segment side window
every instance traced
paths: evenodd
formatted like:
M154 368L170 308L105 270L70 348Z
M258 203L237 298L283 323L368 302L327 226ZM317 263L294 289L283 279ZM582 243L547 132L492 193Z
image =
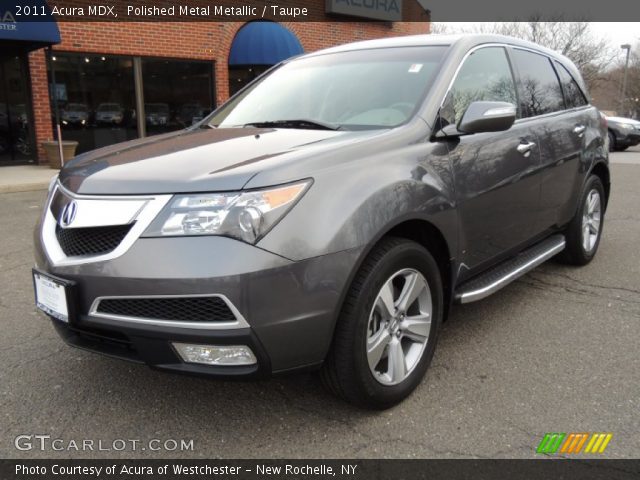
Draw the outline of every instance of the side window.
M488 47L479 49L469 55L460 69L447 98L442 116L447 123L458 123L470 103L474 101L504 101L516 105L517 99L515 85L505 50L501 47Z
M575 108L589 104L588 103L581 89L565 67L557 62L554 62L563 88L565 100L567 108Z
M562 91L558 78L552 66L550 59L542 55L518 49L513 49L513 58L519 77L519 90L523 115L529 117L550 113L565 109Z

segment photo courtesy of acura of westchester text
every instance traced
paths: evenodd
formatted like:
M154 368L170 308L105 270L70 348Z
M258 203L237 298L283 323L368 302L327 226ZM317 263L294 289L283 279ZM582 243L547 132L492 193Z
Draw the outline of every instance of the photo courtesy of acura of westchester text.
M619 0L607 3L542 0L534 6L487 0L482 9L467 0L314 0L310 1L32 0L0 3L0 478L17 479L71 475L117 480L131 475L259 478L340 477L354 480L376 478L455 478L512 470L522 478L636 478L640 473L640 355L640 258L640 6Z

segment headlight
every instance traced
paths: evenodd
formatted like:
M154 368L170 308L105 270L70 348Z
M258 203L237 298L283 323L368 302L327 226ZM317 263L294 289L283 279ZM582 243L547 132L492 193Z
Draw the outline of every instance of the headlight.
M631 130L634 129L634 125L633 124L623 123L619 125L621 126L621 128L627 129Z
M252 191L183 195L176 195L146 230L143 236L148 237L220 235L232 237L253 244L270 230L289 210L308 188L312 181L308 180L293 184Z

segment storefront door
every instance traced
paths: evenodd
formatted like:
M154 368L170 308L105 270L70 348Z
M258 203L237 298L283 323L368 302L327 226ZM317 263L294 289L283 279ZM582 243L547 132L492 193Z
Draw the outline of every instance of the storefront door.
M28 163L33 163L36 155L33 140L33 123L29 93L29 81L26 54L20 55L0 56L0 166L13 165Z

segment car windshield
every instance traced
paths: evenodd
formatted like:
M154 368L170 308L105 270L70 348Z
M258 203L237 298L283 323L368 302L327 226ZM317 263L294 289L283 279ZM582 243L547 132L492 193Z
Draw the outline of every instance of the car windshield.
M87 108L85 105L79 104L68 104L66 110L71 111L84 112L88 109Z
M293 61L273 70L249 86L204 120L203 125L214 127L268 126L295 128L338 128L346 130L355 129L387 128L397 126L407 121L414 113L424 98L437 71L446 48L441 46L362 50L319 55Z

